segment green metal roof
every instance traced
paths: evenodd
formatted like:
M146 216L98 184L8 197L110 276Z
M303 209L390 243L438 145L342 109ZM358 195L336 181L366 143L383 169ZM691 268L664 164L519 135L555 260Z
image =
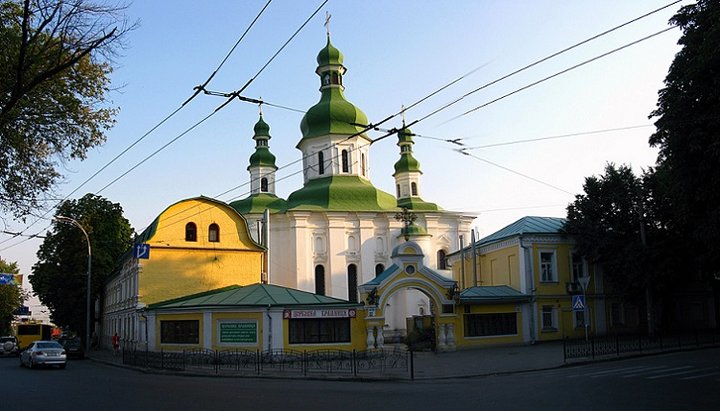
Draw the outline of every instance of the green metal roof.
M437 205L437 204L425 201L418 197L407 197L398 200L397 203L398 207L416 211L439 211L443 209Z
M343 92L339 87L322 89L320 101L309 109L303 117L300 126L303 137L301 141L330 134L351 135L362 132L368 123L368 119L365 113L346 99ZM364 138L370 140L364 133L358 136Z
M344 58L343 54L336 48L331 44L330 37L328 33L326 46L319 52L316 60L319 66L332 65L342 65Z
M546 217L526 216L503 228L494 233L487 236L477 241L476 245L482 245L508 238L520 235L535 234L563 234L562 229L566 221L564 218L550 217Z
M374 187L371 183L357 176L333 176L324 178L310 180L304 187L292 193L288 198L287 210L316 210L339 211L399 211L395 197Z
M499 302L511 302L528 301L530 296L505 285L500 286L479 286L471 287L461 291L460 296L460 302L484 302L488 303Z
M358 304L335 298L315 294L290 288L268 284L255 284L246 286L235 285L153 304L149 305L149 309L213 308L248 307L303 306L327 305L338 306L358 306Z
M265 209L269 209L271 213L285 211L287 207L287 203L284 199L280 198L275 195L267 193L259 193L250 196L244 199L238 200L230 203L230 206L236 210L239 214L246 214L263 213Z
M269 133L270 127L263 119L262 114L254 127L254 134L253 139L256 140L255 152L250 156L248 170L252 167L257 167L262 166L271 167L277 170L277 166L275 164L276 158L270 151L268 142L271 137Z

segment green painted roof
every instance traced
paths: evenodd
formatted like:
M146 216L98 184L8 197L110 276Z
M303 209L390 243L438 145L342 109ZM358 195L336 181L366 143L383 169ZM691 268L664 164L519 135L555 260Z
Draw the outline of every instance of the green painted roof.
M317 62L320 67L328 65L342 65L344 58L343 54L336 48L332 45L330 40L330 36L328 34L326 46L322 49L320 51L317 56Z
M505 285L501 286L479 286L471 287L461 291L460 296L460 303L477 302L484 302L488 303L499 302L509 302L528 301L530 296Z
M368 119L364 112L345 99L343 91L338 87L322 89L320 101L308 110L302 119L300 127L304 138L300 141L330 134L351 135L362 132L364 128L363 126L368 124ZM369 138L363 133L359 136L369 140Z
M358 303L350 303L344 300L338 299L280 286L267 284L254 284L246 286L235 285L153 304L149 305L149 309L161 309L204 308L258 307L291 306L314 306L318 305L329 306L358 306Z
M238 200L230 203L230 206L235 209L238 213L243 214L263 213L265 209L269 209L271 213L283 211L287 208L287 204L285 200L269 193L259 193L250 196L244 199Z
M317 210L340 211L398 211L395 197L374 187L370 182L357 176L334 176L310 180L304 187L292 193L288 198L287 202L288 210Z
M487 236L477 241L476 245L482 245L520 235L535 234L564 234L562 230L566 220L563 218L526 216L503 228L494 233Z
M402 152L400 158L394 165L395 173L392 175L394 176L402 172L421 172L419 162L414 157L411 152Z
M397 206L401 208L406 208L410 210L419 211L439 211L443 209L437 205L437 204L425 201L418 197L408 197L397 200Z
M254 134L253 139L256 140L255 152L250 156L248 170L252 167L264 166L271 167L277 170L275 163L276 157L270 152L268 142L271 137L269 133L270 127L263 119L262 114L254 127Z

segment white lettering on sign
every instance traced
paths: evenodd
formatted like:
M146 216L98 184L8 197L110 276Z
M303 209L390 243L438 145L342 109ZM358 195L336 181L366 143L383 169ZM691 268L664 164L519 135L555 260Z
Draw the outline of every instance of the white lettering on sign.
M283 318L291 318L295 319L310 318L355 318L356 314L356 309L317 309L315 310L285 310L283 314Z

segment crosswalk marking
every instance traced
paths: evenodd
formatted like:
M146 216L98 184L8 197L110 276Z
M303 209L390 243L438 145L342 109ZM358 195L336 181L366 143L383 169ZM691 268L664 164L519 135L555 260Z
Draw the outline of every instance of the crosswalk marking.
M616 368L608 370L594 372L583 374L581 375L584 376L589 376L591 377L602 376L606 374L611 374L621 372L634 371L645 368L646 367L640 366L636 366L634 367Z
M678 367L674 370L678 370L685 369L685 371L672 372L672 373L665 374L661 374L649 377L646 377L646 379L654 379L663 378L680 375L697 372L698 371L691 366L686 366L684 367ZM663 372L667 371L671 371L674 369L670 369L666 370L663 370ZM688 371L687 368L692 368Z
M717 372L714 372L703 374L685 377L681 378L683 380L690 380L700 378L702 378L715 375L720 375L720 371L715 371ZM712 368L716 369L719 367L713 367Z
M666 371L667 367L668 366L656 366L652 367L646 367L642 370L640 370L637 372L630 373L626 373L620 378L631 378L639 376L644 374L655 372L661 372Z

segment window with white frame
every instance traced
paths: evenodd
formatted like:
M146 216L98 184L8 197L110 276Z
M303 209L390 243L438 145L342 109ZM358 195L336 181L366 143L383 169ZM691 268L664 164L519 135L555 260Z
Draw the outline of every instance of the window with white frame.
M540 251L540 282L557 282L556 260L554 251Z
M545 331L557 331L557 325L556 312L555 308L551 305L543 305L542 308L542 329Z
M588 310L587 307L585 311L575 311L573 314L574 322L576 328L584 328L585 326L585 317L586 319L585 312L586 310L587 312L587 323L589 327L591 323L590 316L589 308Z

